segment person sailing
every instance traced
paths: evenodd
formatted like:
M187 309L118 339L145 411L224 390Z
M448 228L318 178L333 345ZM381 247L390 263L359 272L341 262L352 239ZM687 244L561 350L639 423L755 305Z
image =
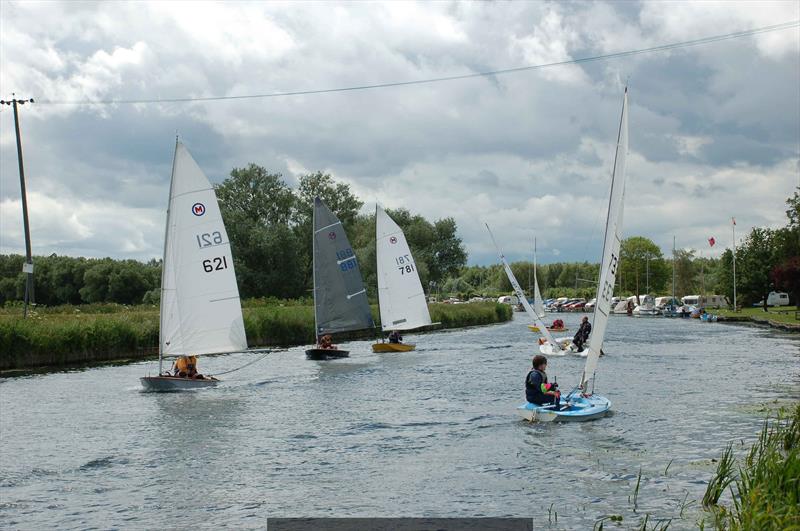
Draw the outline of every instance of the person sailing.
M535 355L532 360L532 368L526 377L525 384L526 400L530 403L538 405L555 404L557 410L560 405L560 393L557 382L549 383L545 370L547 365L547 358L542 355Z
M337 349L338 347L332 343L332 337L329 333L320 337L318 348L322 349L333 350Z
M174 363L174 374L176 377L187 378L198 378L197 365L197 357L193 355L187 356L179 356Z
M583 345L588 341L592 326L589 322L588 316L584 316L580 326L573 339L573 343L577 348L579 353L584 350Z
M402 342L402 337L399 332L400 331L394 330L389 334L388 339L389 343L393 343L397 344Z

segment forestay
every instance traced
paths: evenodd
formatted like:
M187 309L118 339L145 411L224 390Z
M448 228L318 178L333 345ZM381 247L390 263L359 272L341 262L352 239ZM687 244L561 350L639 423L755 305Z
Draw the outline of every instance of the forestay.
M245 350L247 343L230 245L213 187L183 144L177 142L175 152L166 227L161 294L160 348L161 356L231 352Z
M544 336L547 342L552 345L553 349L560 351L563 350L536 313L532 308L506 260L504 255L497 244L491 231L487 223L486 225L487 229L498 253L507 276L518 298L529 316L534 322Z
M611 303L619 261L619 256L622 234L623 206L624 200L628 146L628 126L627 87L624 96L612 180L603 250L603 256L593 321L593 329L588 344L589 351L581 381L581 385L584 391L591 391L589 384L593 381L611 310Z
M379 302L382 330L407 330L430 325L431 320L424 293L413 256L401 229L381 207L376 205L376 246Z
M313 223L314 229L313 250L314 272L314 294L316 331L317 337L326 334L374 327L373 321L357 260L340 221L318 196L314 203Z

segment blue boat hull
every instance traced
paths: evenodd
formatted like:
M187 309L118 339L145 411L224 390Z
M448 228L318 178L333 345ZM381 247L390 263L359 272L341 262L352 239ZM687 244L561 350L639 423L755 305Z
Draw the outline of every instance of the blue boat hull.
M593 420L605 416L610 409L611 405L608 399L599 395L593 395L588 397L580 396L574 396L570 399L568 408L556 411L553 405L541 406L527 402L516 409L522 418L529 421L552 422L579 422ZM562 407L566 404L561 403Z

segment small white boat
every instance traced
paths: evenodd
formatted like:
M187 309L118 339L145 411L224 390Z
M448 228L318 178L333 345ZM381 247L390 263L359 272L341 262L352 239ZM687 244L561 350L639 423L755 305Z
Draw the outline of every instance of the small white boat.
M595 375L611 310L611 302L619 261L620 245L622 238L621 230L625 184L626 165L628 144L627 87L623 102L611 187L601 266L593 322L593 329L584 351L586 360L580 382L571 393L562 398L563 402L559 408L553 405L538 405L527 402L517 407L517 412L528 421L587 421L602 417L610 410L611 404L607 398L594 394Z
M215 387L220 382L213 377L199 378L181 378L170 375L163 370L163 359L187 355L238 352L248 349L230 244L213 187L183 144L176 141L166 225L161 287L158 375L139 378L146 391L177 391Z

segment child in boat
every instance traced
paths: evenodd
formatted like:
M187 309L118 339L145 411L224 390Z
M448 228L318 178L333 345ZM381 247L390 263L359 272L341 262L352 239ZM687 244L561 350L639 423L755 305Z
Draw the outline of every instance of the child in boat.
M190 356L179 356L174 363L174 374L176 377L189 378L198 378L197 365L197 357L193 355Z
M388 337L388 341L391 343L401 343L402 341L402 337L399 332L395 330L390 333Z
M555 404L557 409L559 408L560 398L560 394L557 383L548 383L548 379L545 371L547 364L547 358L542 355L535 355L532 361L532 369L528 374L525 381L526 399L528 402L539 405L551 404Z
M337 349L336 345L332 344L332 337L329 333L320 338L318 348L323 349Z
M559 319L555 319L552 324L551 328L554 329L563 329L564 325L563 320Z

